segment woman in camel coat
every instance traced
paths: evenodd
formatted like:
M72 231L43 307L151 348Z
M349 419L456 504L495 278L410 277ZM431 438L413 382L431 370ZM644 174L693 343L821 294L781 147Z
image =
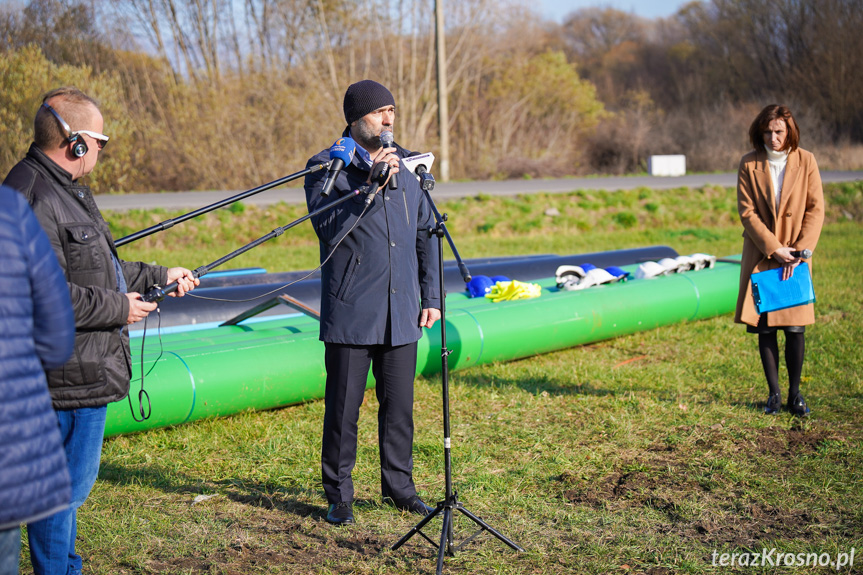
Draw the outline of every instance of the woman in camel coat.
M814 251L820 235L824 218L824 202L820 174L813 154L798 147L799 129L789 109L783 106L771 105L764 108L750 126L749 134L754 150L742 157L739 168L737 192L739 214L744 228L740 283L735 322L747 324L747 332L758 334L759 350L769 390L766 413L778 413L782 403L778 380L779 359L777 329L785 331L785 357L789 380L788 410L803 417L810 411L799 390L805 347L805 326L814 323L814 305L810 304L758 315L753 301L750 274L782 267L784 280L790 278L801 259L792 255L792 251L808 249Z

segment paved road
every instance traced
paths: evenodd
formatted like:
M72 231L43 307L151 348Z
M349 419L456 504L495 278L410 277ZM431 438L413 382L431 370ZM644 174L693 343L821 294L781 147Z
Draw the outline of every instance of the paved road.
M718 173L689 175L678 177L662 177L640 176L575 178L539 180L526 180L438 183L433 192L434 199L468 197L484 194L495 196L514 196L520 194L547 193L566 193L578 190L607 190L612 191L646 187L654 189L669 189L681 187L698 187L709 185L736 187L736 173ZM237 195L241 191L194 191L145 194L97 195L96 200L100 210L118 210L163 208L170 210L191 210L201 208ZM248 205L268 205L280 202L291 203L305 203L303 188L287 188L282 186L246 198L241 201ZM821 173L823 182L838 182L863 180L863 171L831 171ZM259 182L255 187L265 185Z

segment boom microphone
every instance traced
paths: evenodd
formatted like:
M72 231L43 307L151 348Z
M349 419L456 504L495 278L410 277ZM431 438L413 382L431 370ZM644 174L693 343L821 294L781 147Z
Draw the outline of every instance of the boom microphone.
M380 135L381 144L383 148L390 148L394 147L394 139L392 131L383 131ZM393 190L398 189L397 174L393 174L391 177L388 185L389 189Z
M329 150L330 167L321 192L321 196L328 196L332 189L338 176L346 164L350 164L355 153L356 145L353 139L346 137L337 139Z
M804 259L810 259L812 256L812 251L808 249L802 250L795 250L790 252L791 256Z

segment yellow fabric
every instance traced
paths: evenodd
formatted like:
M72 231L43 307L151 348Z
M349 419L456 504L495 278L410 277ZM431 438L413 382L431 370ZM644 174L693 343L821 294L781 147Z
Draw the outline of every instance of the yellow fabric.
M515 280L505 282L497 282L492 288L490 292L484 296L489 299L495 302L533 298L541 296L541 286L537 284L526 283Z

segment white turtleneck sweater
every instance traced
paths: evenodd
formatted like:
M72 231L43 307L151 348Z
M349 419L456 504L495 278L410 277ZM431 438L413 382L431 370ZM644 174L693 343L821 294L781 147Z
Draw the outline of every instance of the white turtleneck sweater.
M788 155L787 151L777 152L766 147L769 168L775 196L775 209L777 214L779 212L782 189L785 173Z

